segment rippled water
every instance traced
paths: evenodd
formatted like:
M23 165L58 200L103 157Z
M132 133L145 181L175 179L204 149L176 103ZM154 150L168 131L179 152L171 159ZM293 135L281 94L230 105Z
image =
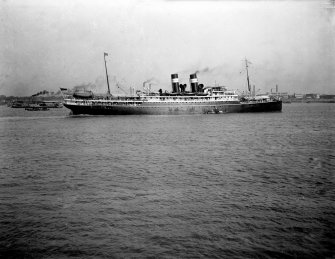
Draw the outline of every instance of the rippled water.
M282 113L272 113L172 116L69 116L66 108L34 112L0 106L0 257L10 258L231 258L332 258L335 254L335 178L334 174L335 158L335 104L284 104Z

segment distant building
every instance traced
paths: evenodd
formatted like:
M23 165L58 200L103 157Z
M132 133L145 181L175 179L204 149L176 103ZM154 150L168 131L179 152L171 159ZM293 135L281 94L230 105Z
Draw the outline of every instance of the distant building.
M272 96L276 97L277 96L283 98L288 98L289 95L288 92L280 92L276 93L271 93L270 96Z
M304 95L302 94L296 94L295 92L294 97L294 98L299 99L303 99Z
M323 94L324 95L320 95L320 99L335 99L335 95Z
M305 97L307 99L319 99L320 96L318 94L314 94L310 93L312 94L306 94Z

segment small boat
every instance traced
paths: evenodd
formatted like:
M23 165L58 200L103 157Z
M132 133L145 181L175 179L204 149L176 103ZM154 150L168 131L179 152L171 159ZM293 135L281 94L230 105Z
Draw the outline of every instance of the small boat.
M30 111L45 111L49 110L49 108L45 106L42 106L38 104L32 104L28 105L25 109L25 110Z
M12 108L24 108L28 105L22 101L15 101L11 103L10 106Z

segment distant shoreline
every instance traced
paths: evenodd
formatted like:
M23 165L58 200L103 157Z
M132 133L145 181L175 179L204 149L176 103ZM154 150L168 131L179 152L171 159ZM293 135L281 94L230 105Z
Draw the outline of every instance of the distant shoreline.
M289 103L287 102L296 103L335 103L335 99L287 99L282 101L284 102L282 103Z

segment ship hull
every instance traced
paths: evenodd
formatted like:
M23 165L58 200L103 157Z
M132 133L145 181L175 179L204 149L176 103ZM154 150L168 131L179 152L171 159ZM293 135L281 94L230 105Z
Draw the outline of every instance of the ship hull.
M172 115L195 114L215 114L234 113L257 112L280 112L282 109L282 101L269 101L271 102L251 103L236 103L232 104L224 103L225 104L220 103L197 105L184 105L182 104L178 105L174 104L156 105L145 104L136 106L130 105L81 105L64 103L65 107L71 110L73 115L85 114L92 115Z

